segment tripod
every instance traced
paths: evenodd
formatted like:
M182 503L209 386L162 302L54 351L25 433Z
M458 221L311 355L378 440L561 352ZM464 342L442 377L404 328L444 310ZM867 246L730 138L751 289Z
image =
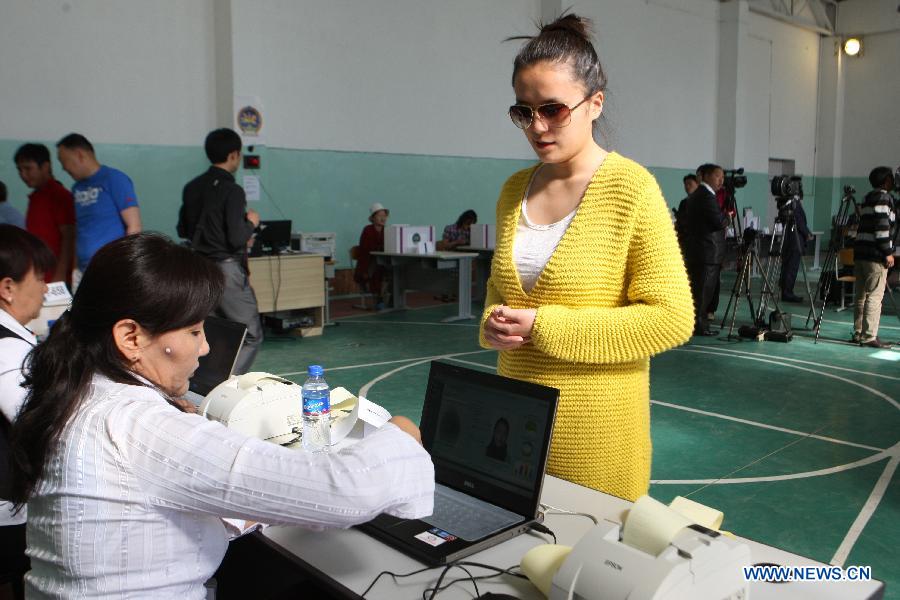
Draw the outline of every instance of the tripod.
M751 280L751 270L755 266L762 275L762 294L771 296L777 312L781 313L767 272L763 268L757 252L757 230L748 228L743 234L742 255L739 263L738 276L734 284L731 295L726 308L722 324L723 328L726 320L730 320L729 331L726 339L732 339L735 325L737 308L741 296L746 297L749 307L751 316L754 320L754 326L749 330L743 327L739 329L740 336L754 337L767 327L762 317L762 309L758 314L754 307ZM785 322L786 330L785 335L788 340L790 336L789 325Z
M784 253L784 246L786 238L794 247L794 252L800 252L799 263L810 308L814 307L814 302L805 265L802 259L802 248L794 214L794 204L799 202L799 196L778 199L779 211L774 223L773 234L770 241L768 255L763 276L768 282L777 275L781 278L781 266ZM776 310L781 313L780 309L775 299L774 289L770 286L761 291L756 321L762 321L771 301ZM784 294L785 290L780 290Z
M836 271L837 257L844 244L845 233L851 214L858 214L858 207L854 195L855 190L848 186L844 188L845 193L838 211L832 220L833 226L828 250L818 284L815 297L821 302L818 314L814 305L812 305L806 321L808 327L810 319L813 319L814 343L818 341L826 304L830 293L832 284L836 279Z

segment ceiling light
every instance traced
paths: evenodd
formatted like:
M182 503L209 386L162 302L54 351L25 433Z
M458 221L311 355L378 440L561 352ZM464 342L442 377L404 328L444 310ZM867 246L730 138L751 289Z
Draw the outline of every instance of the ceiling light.
M843 47L844 52L849 56L857 56L861 54L862 48L862 44L860 38L852 37L845 40Z

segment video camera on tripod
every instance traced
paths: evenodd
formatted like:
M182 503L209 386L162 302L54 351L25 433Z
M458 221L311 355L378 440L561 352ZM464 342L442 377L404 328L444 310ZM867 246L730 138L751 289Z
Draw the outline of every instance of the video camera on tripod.
M778 213L778 219L783 222L788 221L793 214L796 200L803 199L802 176L794 175L792 176L784 175L772 177L771 186L771 193L775 197Z

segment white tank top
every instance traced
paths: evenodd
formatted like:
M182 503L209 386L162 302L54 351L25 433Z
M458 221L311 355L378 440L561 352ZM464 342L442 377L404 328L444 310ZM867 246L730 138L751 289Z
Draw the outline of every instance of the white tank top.
M531 186L529 182L521 207L513 249L513 260L518 272L520 281L525 292L530 293L534 287L540 275L556 248L572 220L577 212L578 206L560 221L546 225L533 224L528 218L526 205Z

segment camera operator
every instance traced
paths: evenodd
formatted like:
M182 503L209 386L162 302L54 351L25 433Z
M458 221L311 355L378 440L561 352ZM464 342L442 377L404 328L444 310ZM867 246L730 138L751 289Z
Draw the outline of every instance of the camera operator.
M794 231L785 231L782 252L782 264L780 278L781 300L787 302L802 302L803 298L793 292L801 259L807 242L814 237L808 228L806 215L799 196L794 196L780 212L785 211L793 211ZM784 217L783 221L787 222L790 220Z
M890 230L896 218L890 192L894 187L894 176L889 167L881 166L872 170L868 178L874 190L867 194L860 208L860 217L854 249L854 274L856 279L854 293L854 334L850 342L873 348L889 348L890 344L883 343L877 335L888 270L894 265L894 245Z
M722 187L724 180L724 170L718 165L707 163L698 168L697 173L701 181L699 187L684 201L685 245L685 261L690 279L695 308L695 320L694 335L709 336L717 334L709 329L708 310L716 290L725 251L725 232L730 220L720 209L716 199L716 194Z

